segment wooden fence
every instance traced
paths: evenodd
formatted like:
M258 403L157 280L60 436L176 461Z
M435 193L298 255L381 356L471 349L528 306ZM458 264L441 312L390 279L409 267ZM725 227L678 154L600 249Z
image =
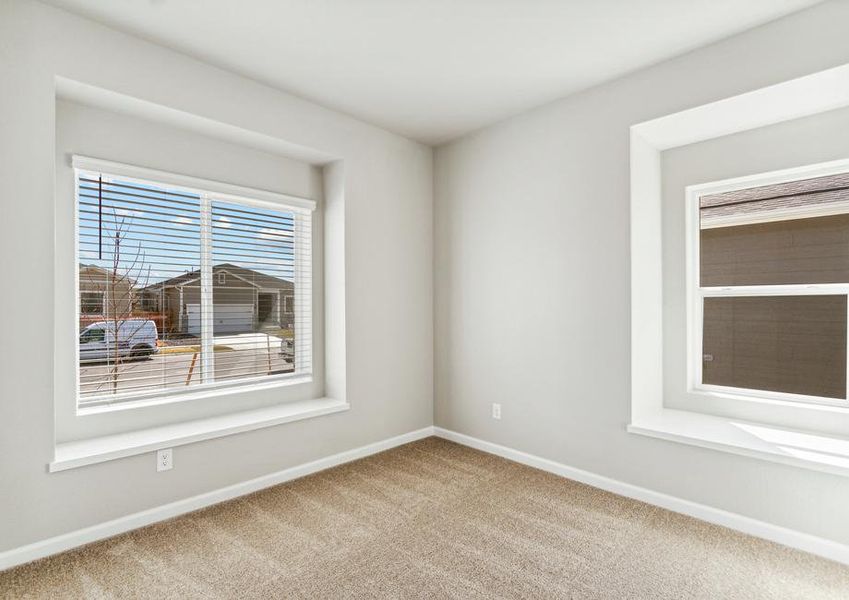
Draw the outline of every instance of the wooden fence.
M160 336L169 330L170 325L169 318L167 313L155 312L133 311L130 315L122 316L122 320L135 319L142 319L151 320L155 322ZM107 320L106 316L102 314L86 314L80 316L79 325L81 330L90 324Z

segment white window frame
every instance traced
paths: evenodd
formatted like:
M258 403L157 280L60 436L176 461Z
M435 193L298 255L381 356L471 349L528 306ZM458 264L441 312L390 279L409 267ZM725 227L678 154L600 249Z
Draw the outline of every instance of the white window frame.
M764 390L756 390L702 383L703 371L703 307L705 297L750 297L828 295L843 295L847 297L847 314L849 310L849 284L817 284L702 287L700 283L700 200L702 196L849 172L849 159L805 166L690 186L685 188L686 216L686 254L687 332L687 392L703 398L719 397L743 400L782 401L843 407L849 407L849 348L847 348L846 399L840 399ZM805 213L795 210L772 215L769 221L774 221L844 214L848 212L841 206L833 206L830 210L819 207ZM736 219L720 225L727 226L767 222L765 218L748 220ZM849 329L849 313L846 322Z
M80 368L75 367L75 408L78 415L91 409L120 408L151 405L205 397L216 391L262 389L274 384L285 385L306 383L312 381L312 372L315 361L313 354L312 288L311 283L312 257L312 215L317 205L313 200L258 189L78 155L73 155L71 162L74 173L74 237L76 263L79 264L79 179L82 174L96 177L101 175L119 177L123 180L146 185L171 186L200 195L200 256L202 317L201 322L201 344L204 351L201 355L204 377L202 384L185 389L178 388L109 394L80 398ZM294 213L295 231L310 231L310 235L301 240L295 250L301 254L295 259L294 282L296 293L303 294L304 305L300 315L295 321L295 340L296 364L306 364L310 368L290 373L216 382L211 380L214 369L212 291L212 237L211 206L214 200ZM80 283L78 266L75 273L76 320L72 338L75 366L79 366L79 351Z

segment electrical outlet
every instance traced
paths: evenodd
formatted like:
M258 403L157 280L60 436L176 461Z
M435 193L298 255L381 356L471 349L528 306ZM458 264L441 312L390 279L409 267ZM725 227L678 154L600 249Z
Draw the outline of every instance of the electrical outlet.
M495 419L500 420L501 418L501 405L498 403L493 403L492 406L492 418Z
M166 449L162 449L157 451L157 471L162 471L169 470L173 468L173 450L170 448Z

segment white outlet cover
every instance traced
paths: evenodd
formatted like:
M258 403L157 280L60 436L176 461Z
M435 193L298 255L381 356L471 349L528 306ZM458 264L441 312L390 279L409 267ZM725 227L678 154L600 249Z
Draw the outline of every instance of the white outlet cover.
M162 471L169 470L173 468L173 450L170 448L166 449L162 449L157 451L157 471Z
M493 403L492 406L492 418L495 419L501 419L501 405L497 403Z

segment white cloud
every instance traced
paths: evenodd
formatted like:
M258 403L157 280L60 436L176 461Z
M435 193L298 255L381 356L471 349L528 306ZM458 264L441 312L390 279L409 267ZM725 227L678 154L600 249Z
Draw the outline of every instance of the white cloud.
M270 265L284 267L293 267L293 263L292 259L288 259L274 258L262 257L262 264L266 265Z
M136 217L143 216L144 212L141 211L128 209L119 207L114 209L115 215L122 217Z
M192 220L186 217L179 216L172 219L170 221L181 226L190 225L192 224Z
M262 228L257 235L258 238L262 239L282 242L291 240L291 232L283 231L276 229Z
M219 227L224 228L230 228L231 226L231 221L228 217L224 216L222 216L217 219L217 223L215 224Z

